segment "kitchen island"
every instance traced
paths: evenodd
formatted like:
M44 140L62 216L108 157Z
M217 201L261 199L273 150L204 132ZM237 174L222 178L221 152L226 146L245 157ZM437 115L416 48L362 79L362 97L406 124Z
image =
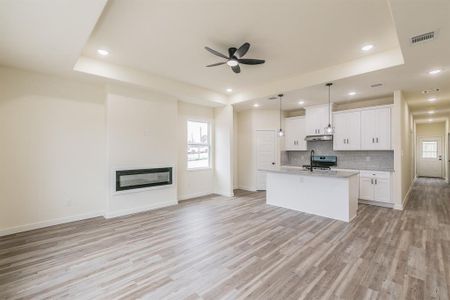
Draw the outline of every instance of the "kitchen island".
M358 186L359 177L358 172L329 170L325 171L319 170L315 170L312 172L308 170L289 168L277 168L279 169L267 170L267 204L299 211L344 221L349 222L356 216L358 205Z

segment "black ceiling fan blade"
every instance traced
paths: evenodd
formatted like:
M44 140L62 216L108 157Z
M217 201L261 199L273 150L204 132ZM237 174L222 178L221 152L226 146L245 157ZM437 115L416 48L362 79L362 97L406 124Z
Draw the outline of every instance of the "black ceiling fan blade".
M235 65L237 66L233 66L231 67L234 72L236 73L240 73L241 70L239 65Z
M238 59L239 63L250 65L254 65L261 64L265 63L265 60L257 59Z
M239 48L235 53L239 58L244 56L246 54L250 47L250 44L247 42L245 43L240 47Z
M208 47L205 47L206 50L215 55L226 59L230 59L228 57L221 53L215 50Z
M232 58L235 54L237 50L237 48L232 47L228 49L228 53L230 58Z
M218 63L212 64L206 66L206 67L210 67L222 65L226 63L227 62L222 62Z

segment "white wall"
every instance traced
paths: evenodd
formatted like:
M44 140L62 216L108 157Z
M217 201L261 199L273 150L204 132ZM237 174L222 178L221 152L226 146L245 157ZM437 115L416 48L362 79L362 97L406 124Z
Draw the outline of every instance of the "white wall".
M142 92L115 88L108 91L107 100L107 135L108 167L110 182L109 189L110 193L108 209L106 216L110 217L143 211L159 207L177 204L176 176L177 154L177 100L169 97L147 92ZM166 186L158 187L133 192L125 191L114 194L114 170L121 169L155 168L156 167L173 167L174 184L170 187Z
M239 131L237 140L238 142L238 185L240 189L250 190L252 191L256 190L256 130L279 130L279 110L246 110L238 113L238 121ZM279 165L280 159L278 155L276 163Z
M214 180L214 192L221 195L230 196L234 196L233 189L233 123L234 125L233 116L233 108L230 104L226 106L214 109L215 121L215 158L214 162L215 167Z
M188 199L213 193L214 165L214 109L209 107L179 102L178 105L178 184L178 200ZM211 139L211 150L212 160L210 169L192 170L187 170L187 120L202 121L206 121L210 123L211 128L210 132L212 136Z
M394 184L393 188L394 208L399 209L403 209L406 204L414 179L414 135L413 118L406 100L402 92L403 91L394 91L394 102L392 112L392 141L394 152L394 167L395 171L393 180Z
M171 97L130 87L126 88L116 85L105 87L103 83L90 83L72 78L65 78L0 67L0 235L12 233L97 216L111 217L176 204L178 184L180 199L213 192L229 195L233 194L234 125L232 106L215 109L181 103ZM211 170L196 173L184 172L186 143L184 121L191 118L209 118L213 124L218 120L219 126L215 132L220 136L220 140L212 143L212 154L216 145L220 147L219 154L220 159ZM119 169L157 167L172 166L174 170L174 185L170 187L160 187L138 192L114 192L114 170Z
M0 68L0 234L6 234L63 222L95 216L102 214L106 204L106 180L104 173L106 167L105 142L105 112L104 107L105 95L103 89L95 85L12 69Z

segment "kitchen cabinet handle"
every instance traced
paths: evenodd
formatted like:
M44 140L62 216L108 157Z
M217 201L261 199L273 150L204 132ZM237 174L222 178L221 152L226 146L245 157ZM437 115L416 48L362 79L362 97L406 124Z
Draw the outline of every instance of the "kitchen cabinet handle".
M375 183L377 186L377 179L375 179Z
M372 143L375 143L375 140L376 139L372 138Z
M380 142L379 141L378 136L376 139L376 143Z
M343 141L344 145L346 142L344 138Z
M373 182L373 179L371 179L371 184L375 184Z
M347 144L349 144L349 139L347 139Z

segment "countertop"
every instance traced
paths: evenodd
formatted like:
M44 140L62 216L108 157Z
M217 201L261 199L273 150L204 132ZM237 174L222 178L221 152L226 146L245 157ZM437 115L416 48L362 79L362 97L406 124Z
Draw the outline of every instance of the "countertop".
M315 170L312 172L308 170L305 170L301 168L289 167L281 167L276 169L270 170L265 170L266 172L279 173L296 175L311 176L325 177L342 178L348 178L359 174L359 172L355 171L347 171L325 170Z
M359 171L372 171L385 172L389 172L393 173L394 171L393 169L381 168L373 169L375 168L363 168L365 169L359 168L357 169L337 167L331 167L332 170L337 169L335 170L340 170ZM280 167L285 168L290 168L303 169L303 167L296 165L283 165Z

